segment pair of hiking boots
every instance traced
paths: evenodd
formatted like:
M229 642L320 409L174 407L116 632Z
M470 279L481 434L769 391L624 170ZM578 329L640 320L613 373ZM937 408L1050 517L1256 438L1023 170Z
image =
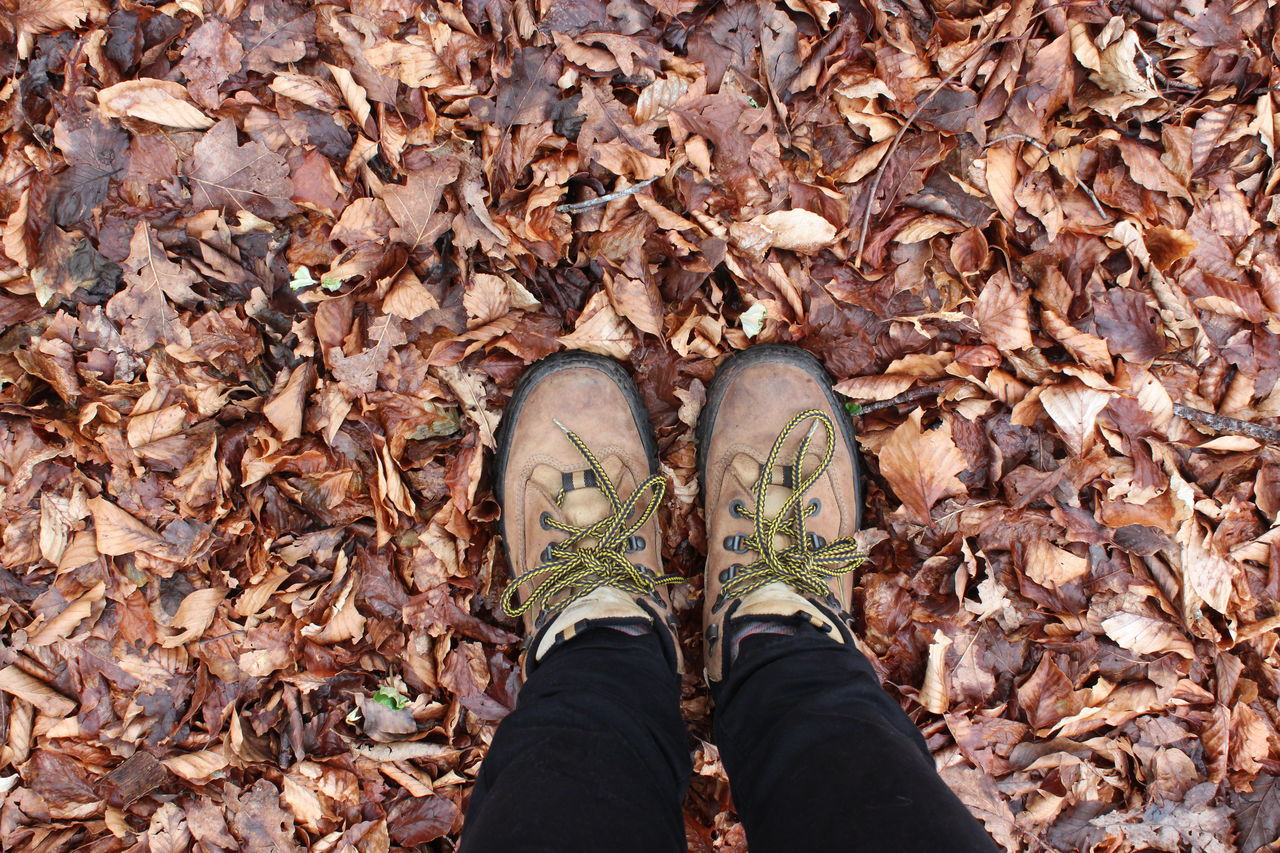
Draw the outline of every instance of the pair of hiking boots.
M512 581L503 596L504 612L525 622L526 671L566 640L596 626L658 634L679 668L680 655L670 599L670 585L684 579L663 573L657 511L667 484L658 471L657 448L640 393L618 362L586 352L572 351L551 356L531 368L519 381L500 428L496 484ZM726 359L710 388L698 424L699 462L708 539L704 595L705 674L712 684L723 678L737 641L751 632L807 624L843 643L854 643L847 624L853 569L862 558L853 539L860 521L861 495L852 428L824 368L813 356L793 346L758 345Z

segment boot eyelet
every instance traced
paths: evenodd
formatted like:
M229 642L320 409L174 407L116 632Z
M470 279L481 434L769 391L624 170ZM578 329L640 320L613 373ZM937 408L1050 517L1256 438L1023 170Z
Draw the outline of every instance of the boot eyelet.
M628 554L644 550L646 546L646 540L642 537L637 535L633 535L628 538L626 550Z
M553 518L550 512L543 512L539 518L540 527L545 530L552 530L555 529L548 524Z
M808 508L811 515L815 515L821 511L821 503L819 499L815 498L809 502Z
M823 537L813 532L808 532L807 534L808 544L813 551L823 547L827 544L827 540Z
M726 583L734 578L737 569L741 568L740 564L734 564L720 571L718 578L721 584Z
M540 558L542 562L550 562L553 558L552 549L552 545L548 544L541 553Z
M735 553L745 553L747 549L745 545L746 536L742 534L735 534L725 538L724 543L724 548Z
M746 507L744 503L740 500L733 500L730 504L729 508L731 515L738 517L743 517L743 513L745 513Z

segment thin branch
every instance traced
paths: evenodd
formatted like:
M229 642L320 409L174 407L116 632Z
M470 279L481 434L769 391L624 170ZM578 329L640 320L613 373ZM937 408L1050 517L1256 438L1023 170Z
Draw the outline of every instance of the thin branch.
M859 416L872 412L914 402L932 396L942 393L945 389L940 386L928 386L909 390L890 399L860 405Z
M875 177L870 187L860 227L858 246L854 262L854 267L861 268L868 230L870 225L871 211L882 180L888 164L903 138L916 120L930 104L936 95L957 78L961 72L978 53L988 51L998 43L1006 41L1004 37L980 44L956 65L955 69L926 95L909 117L892 140L884 156L877 165Z
M988 148L1000 142L1011 140L1018 140L1031 145L1041 151L1052 164L1051 151L1044 145L1032 137L1018 133L1010 133L989 142L984 148ZM1099 215L1105 219L1107 216L1094 192L1082 181L1074 176L1070 179L1089 197Z
M624 189L591 199L575 203L568 203L559 205L555 208L559 212L575 213L603 205L611 201L631 195L636 193L658 180L661 175L643 181Z
M1246 421L1196 409L1175 403L1173 407L1175 414L1179 417L1208 427L1217 432L1247 436L1263 442L1280 445L1280 430L1270 428Z

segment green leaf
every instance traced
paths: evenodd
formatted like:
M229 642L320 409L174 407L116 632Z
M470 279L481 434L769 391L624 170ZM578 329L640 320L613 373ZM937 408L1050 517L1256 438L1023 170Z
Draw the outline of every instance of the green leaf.
M409 704L410 699L393 687L387 685L383 685L370 697L375 701L395 710L400 710Z
M848 413L852 416L860 416L863 412L863 407L859 404L855 402L846 402L844 405Z
M293 275L289 283L292 290L301 290L319 283L313 277L307 266L300 266Z

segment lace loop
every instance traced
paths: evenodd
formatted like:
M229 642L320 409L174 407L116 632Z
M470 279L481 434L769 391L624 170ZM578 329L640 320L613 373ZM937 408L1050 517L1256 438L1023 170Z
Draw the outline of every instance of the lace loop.
M623 500L598 459L579 436L556 419L556 424L587 462L594 477L592 485L606 495L611 511L606 517L589 525L579 526L550 517L545 518L542 526L566 534L563 541L549 545L545 552L549 556L539 566L511 581L502 596L503 611L512 618L521 617L538 604L547 612L556 612L602 587L615 588L636 596L649 596L658 585L678 583L683 579L677 575L657 575L652 570L633 564L625 556L634 535L651 520L665 494L666 480L659 474L641 482L630 496ZM529 581L537 581L525 601L517 601L519 587ZM651 498L634 521L628 521L635 513L644 492L651 492ZM561 505L566 492L562 486L555 499L557 506Z
M753 488L754 508L734 505L735 514L753 522L753 531L741 543L744 548L759 555L757 560L738 569L721 590L726 598L744 596L770 583L784 582L801 591L826 598L829 594L828 580L854 570L866 557L851 538L841 538L819 545L806 529L806 520L819 511L821 505L816 500L803 505L803 496L829 468L835 449L835 427L829 415L820 410L810 409L799 413L790 419L775 441ZM814 421L795 453L790 482L793 489L775 515L769 518L764 511L767 493L784 446L795 430L806 421ZM803 465L819 426L825 431L825 449L817 466L810 472L804 472ZM793 545L781 550L777 548L776 537L780 534L789 538Z

